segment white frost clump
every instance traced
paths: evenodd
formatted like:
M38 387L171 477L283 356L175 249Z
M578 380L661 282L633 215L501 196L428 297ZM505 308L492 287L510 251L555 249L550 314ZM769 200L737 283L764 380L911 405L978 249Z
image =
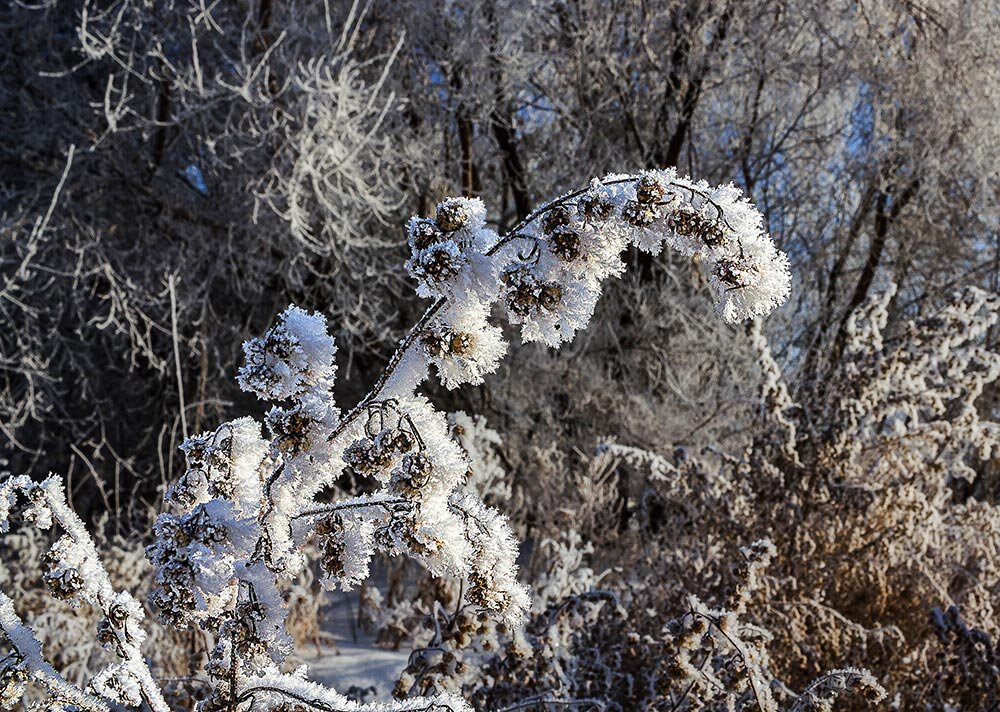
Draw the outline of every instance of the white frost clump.
M502 238L484 227L485 213L478 199L450 199L439 204L435 218L412 218L407 228L412 255L407 267L418 282L418 294L439 299L426 341L445 385L452 388L462 382L476 383L493 368L502 351L498 335L489 334L485 320L498 300L504 305L509 322L521 325L522 339L557 346L571 338L591 320L604 280L621 274L625 267L620 254L630 245L656 255L666 246L690 256L698 256L708 272L719 314L730 323L764 315L786 300L790 286L788 262L764 230L763 217L734 185L714 187L679 176L673 169L642 172L637 176L610 175L594 182L585 190L571 193L544 206ZM461 319L475 319L473 326L456 323ZM469 334L471 338L445 338L456 334Z
M489 261L482 256L499 238L495 232L485 227L485 206L479 198L450 198L437 205L435 219L412 217L408 224L407 233L412 255L406 266L411 275L418 280L418 295L425 297L439 297L455 295L489 288Z
M424 348L437 370L440 379L447 388L454 388L464 383L475 385L481 384L485 376L495 371L506 351L507 345L499 328L489 323L489 304L477 299L471 299L447 305L441 316L429 326L423 338Z
M43 579L52 596L74 603L87 603L104 614L97 630L98 639L119 658L119 663L113 663L99 674L94 682L107 683L102 687L94 686L96 695L116 702L126 698L143 700L156 712L168 712L168 707L140 649L146 636L143 626L144 612L139 603L128 593L115 590L84 524L66 502L63 481L54 475L37 484L24 475L8 478L0 483L0 532L7 532L10 507L22 496L26 501L24 518L44 530L57 524L64 532L45 558L49 568ZM33 635L21 623L4 595L0 601L0 626L6 639L14 648L13 656L48 688L57 701L80 705L84 709L103 709L89 693L70 689L41 657L41 649Z
M307 393L314 398L303 399L324 401L323 394L333 386L335 371L334 359L336 350L333 338L327 333L326 320L322 315L309 313L293 305L289 307L279 316L278 323L262 337L244 342L245 365L239 370L238 381L242 389L256 393L261 399L278 400L301 398Z

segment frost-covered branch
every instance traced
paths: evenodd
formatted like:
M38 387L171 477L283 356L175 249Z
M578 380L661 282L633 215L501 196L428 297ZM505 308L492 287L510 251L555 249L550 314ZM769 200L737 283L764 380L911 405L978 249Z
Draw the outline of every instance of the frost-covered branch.
M495 369L505 348L498 328L488 322L493 304L500 301L510 322L521 325L522 338L558 346L589 322L604 280L625 270L619 254L630 245L656 255L666 245L688 255L699 254L710 273L719 313L729 322L764 314L786 298L790 284L786 261L763 231L760 214L731 186L715 188L678 178L673 171L651 171L638 176L611 176L542 206L502 238L485 226L485 210L479 200L453 199L440 203L435 219L411 219L408 230L413 255L407 266L419 282L418 293L436 300L399 346L374 388L329 434L330 441L354 439L347 431L359 432L358 422L382 401L389 403L406 396L427 376L426 363L433 363L447 386L477 382ZM270 490L281 478L294 486L295 476L284 470L267 483ZM314 492L330 481L329 477L308 483ZM276 510L273 519L278 522L283 516Z
M141 606L128 592L115 590L100 559L95 545L83 523L65 501L62 479L52 476L40 483L35 483L26 476L10 477L0 484L0 533L8 530L10 508L21 494L26 500L25 518L41 529L48 529L56 523L64 532L46 555L48 571L43 578L51 594L55 597L77 603L87 603L101 611L104 617L98 627L97 635L100 642L119 657L121 662L107 667L95 676L91 685L96 694L106 699L133 706L146 702L155 712L170 712L140 649L146 634L143 625L145 615ZM39 658L33 654L26 662L36 666L30 672L52 680L48 670L38 667Z
M0 705L5 709L13 709L24 694L27 682L32 679L42 685L51 695L53 699L75 705L86 712L109 712L108 704L96 697L85 693L66 681L44 658L41 645L30 628L25 625L14 609L13 602L6 594L0 591L0 630L12 649L0 662Z

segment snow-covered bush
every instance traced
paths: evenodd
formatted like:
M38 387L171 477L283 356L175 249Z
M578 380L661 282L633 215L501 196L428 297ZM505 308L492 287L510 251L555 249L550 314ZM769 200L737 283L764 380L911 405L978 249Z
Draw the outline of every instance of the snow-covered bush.
M853 673L824 674L863 663L885 687L896 708L984 710L995 699L996 610L1000 600L996 579L1000 518L996 486L998 424L986 398L1000 374L1000 357L985 338L997 323L1000 304L995 293L965 289L891 333L885 326L892 288L863 305L849 326L844 365L825 382L800 384L782 372L758 323L749 328L746 342L756 354L761 374L757 424L748 423L734 447L725 450L711 441L654 452L604 439L581 474L558 458L540 459L538 476L560 499L543 501L542 511L555 511L556 502L566 516L546 522L537 536L550 536L571 521L582 536L583 568L601 573L592 587L615 597L595 619L568 594L565 611L580 617L561 631L534 617L527 628L536 643L532 660L503 655L489 667L491 677L474 698L505 704L525 694L525 680L543 679L554 696L599 697L607 706L641 707L642 701L701 687L702 696L685 695L684 706L711 709L726 698L704 694L706 690L733 692L743 702L755 697L734 668L699 670L695 641L664 619L664 611L675 611L681 624L698 618L702 606L730 611L756 629L764 679L778 704L809 709L849 683L867 682ZM728 565L751 557L737 545L766 537L773 544L751 587L740 588L754 566ZM675 682L660 674L666 659L681 653ZM559 652L548 665L536 661L545 650ZM727 661L726 640L713 643ZM546 575L532 572L531 580L544 583ZM601 695L587 688L596 679ZM545 642L556 631L559 644Z
M188 470L167 492L167 510L158 516L147 553L156 573L151 601L170 626L200 628L213 642L203 669L208 678L200 709L285 709L302 705L328 710L359 708L341 694L306 679L306 669L286 669L291 646L284 593L306 565L306 541L315 535L325 585L350 589L366 579L376 552L409 556L437 576L455 576L464 582L464 601L498 624L516 629L531 606L527 590L517 581L517 544L504 516L463 485L471 462L443 415L418 391L433 364L446 387L479 382L496 368L506 347L500 329L489 321L498 303L526 340L558 346L588 324L605 279L623 272L622 252L630 246L655 254L665 246L702 260L722 318L731 323L767 313L786 298L790 287L787 262L764 231L760 214L731 185L715 188L683 178L670 170L608 176L540 207L503 237L487 227L481 201L451 198L439 204L434 218L412 218L407 229L413 255L407 265L418 284L418 294L435 300L401 344L376 384L358 404L343 414L333 401L336 348L323 316L290 306L264 336L245 342L240 387L273 404L266 416L267 439L255 419L242 417L183 443ZM40 644L5 594L0 600L0 624L12 652L3 660L4 700L15 704L29 679L51 692L54 704L92 710L143 705L162 712L170 708L143 648L145 610L129 592L115 588L81 519L67 505L62 479L53 475L38 483L21 474L0 482L0 522L7 531L13 506L20 504L27 524L64 531L46 555L45 581L53 596L100 610L97 638L116 658L83 686L72 685L43 658ZM348 471L373 482L374 492L332 502L323 492ZM458 696L439 694L369 709L469 709Z
M785 685L772 668L769 653L772 634L749 618L748 604L762 583L762 575L776 549L768 539L740 548L740 563L735 572L736 588L722 607L712 607L690 594L676 617L668 619L660 609L636 606L613 590L595 587L558 598L532 617L521 639L514 640L498 653L487 659L475 699L489 710L529 697L541 704L568 698L602 709L736 710L775 712L779 709L829 709L841 695L870 706L884 699L886 693L868 671L851 668L832 670L817 678L798 695ZM625 589L622 596L634 597Z
M788 655L783 636L773 634L759 621L782 585L765 574L777 550L769 539L734 549L738 564L731 566L711 530L714 519L692 534L710 537L715 558L707 562L665 540L655 541L647 553L651 560L675 559L676 565L660 573L644 559L638 559L628 531L623 546L604 539L601 543L609 552L596 558L594 546L572 530L537 545L532 558L543 562L540 570L532 573L533 607L523 630L499 627L462 606L454 587L426 604L403 601L383 617L383 625L412 632L413 655L397 686L397 695L411 691L463 690L479 709L572 704L590 709L645 709L665 705L670 709L726 710L830 709L834 701L866 709L886 697L883 689L869 671L851 667L833 669L811 680L795 692L778 673L782 662L771 662L772 647L780 659ZM707 484L678 458L672 460L635 448L602 443L592 464L591 475L599 475L615 456L647 469L652 482L665 483L664 469L682 480L693 492L706 491L706 497L723 495L716 505L725 505L725 490L710 495ZM708 605L690 590L710 566L709 580L723 580L721 605ZM651 536L650 521L640 520L640 535ZM605 509L599 526L618 519ZM611 566L598 573L591 567L597 559ZM683 525L678 521L667 533L676 533ZM670 605L677 606L677 617L670 618Z

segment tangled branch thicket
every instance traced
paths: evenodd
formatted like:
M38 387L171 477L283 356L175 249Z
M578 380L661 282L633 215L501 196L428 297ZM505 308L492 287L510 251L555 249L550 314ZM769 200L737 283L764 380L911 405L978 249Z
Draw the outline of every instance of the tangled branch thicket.
M599 710L992 710L1000 697L999 469L1000 215L1000 19L992 2L608 0L357 0L353 2L20 0L0 5L0 461L0 708L40 710ZM357 655L362 668L394 653L394 677L370 689L331 673Z

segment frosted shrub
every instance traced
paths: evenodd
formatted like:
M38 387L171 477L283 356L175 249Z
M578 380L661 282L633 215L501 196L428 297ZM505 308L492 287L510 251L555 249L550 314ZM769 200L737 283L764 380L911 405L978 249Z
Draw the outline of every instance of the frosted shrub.
M213 642L204 668L210 682L202 696L201 710L318 708L333 711L359 708L342 695L307 680L305 668L289 671L286 662L292 648L285 593L307 564L307 540L314 536L326 587L349 589L366 580L375 553L410 556L434 575L459 578L479 629L497 624L517 630L531 604L527 591L517 580L517 545L505 517L463 484L472 462L444 416L418 390L432 363L446 387L478 382L495 369L507 345L490 319L497 302L526 339L558 346L587 325L604 280L623 271L621 252L630 246L655 254L667 246L702 259L715 292L717 310L727 322L763 315L784 300L790 287L786 261L762 229L761 215L731 186L716 188L677 177L673 171L650 171L637 176L612 175L545 205L502 237L487 227L484 207L479 200L451 199L439 204L434 218L415 218L407 225L412 255L407 267L418 282L418 293L435 301L399 347L370 393L345 414L333 402L336 348L323 316L290 306L264 336L246 342L239 386L271 404L265 419L266 438L254 418L239 418L183 443L188 469L166 494L168 509L158 517L148 555L155 568L155 586L150 599L169 625L200 628ZM67 507L62 480L53 476L39 483L18 475L0 484L0 521L6 531L11 506L22 503L24 520L42 529L58 526L65 533L47 554L46 583L54 597L97 607L104 614L96 636L117 658L83 686L70 685L42 659L40 646L7 597L0 599L0 622L11 651L4 663L4 694L12 705L29 679L49 690L55 703L102 711L110 704L170 709L143 652L145 613L132 594L114 589L81 520ZM320 495L347 472L371 480L374 492L329 503ZM366 709L469 709L456 695L439 694Z
M628 544L601 560L614 564L619 553L624 567L594 573L595 547L571 529L557 541L544 540L533 557L545 560L541 572L534 575L534 607L523 630L484 629L470 636L460 612L453 618L436 610L429 613L435 635L420 636L413 661L401 680L404 686L422 685L422 689L451 689L459 685L482 709L502 709L528 702L539 705L572 703L586 709L656 709L663 705L672 710L829 710L835 702L855 703L866 709L885 698L885 691L869 671L853 668L832 669L794 692L772 661L772 646L781 658L788 653L759 619L771 600L782 596L781 583L766 575L778 550L767 538L738 549L735 567L719 557L720 543L705 527L697 531L717 558L706 562L698 553L655 540L645 553L655 560L680 559L674 573L662 575L647 562L632 562L637 552ZM605 444L599 446L592 473L600 472L615 457L645 466L655 482L664 483L664 468L708 497L734 495L730 488L713 491L700 477L696 458L669 460L637 448ZM712 579L728 583L723 600L714 605L689 592L698 567ZM679 521L667 534L675 537L683 528ZM672 619L663 605L679 605ZM598 527L606 527L607 511Z
M476 692L492 706L512 704L534 690L547 689L558 698L598 698L609 708L638 709L668 698L667 709L829 709L834 700L868 710L883 684L897 709L988 709L996 700L997 621L1000 518L996 492L996 451L1000 430L986 397L1000 376L1000 358L986 339L1000 317L998 296L978 289L964 290L893 331L886 327L892 287L861 306L848 328L843 363L822 383L787 381L758 324L749 328L748 340L762 368L756 425L744 427L733 448L700 442L658 452L603 441L583 473L560 474L561 461L540 464L541 475L579 531L585 567L603 573L587 593L606 592L608 599L587 602L585 594L571 591L550 604L559 616L533 615L524 630L535 657L502 654L487 666L491 682ZM550 481L567 478L571 486L558 490ZM552 511L557 504L546 500L539 510ZM738 543L768 540L739 550ZM847 666L863 663L872 673Z

